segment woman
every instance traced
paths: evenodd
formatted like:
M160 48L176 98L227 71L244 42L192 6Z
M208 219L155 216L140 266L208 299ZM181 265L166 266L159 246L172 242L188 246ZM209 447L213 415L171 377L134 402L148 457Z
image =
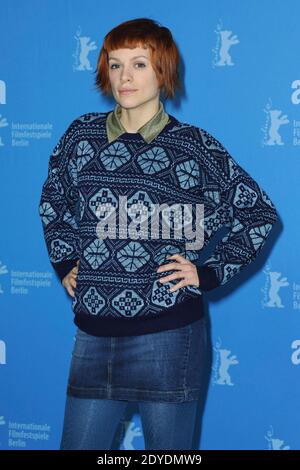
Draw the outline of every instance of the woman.
M74 322L78 326L70 369L61 449L110 449L118 425L128 402L138 402L143 429L146 449L191 449L198 401L204 386L203 372L207 362L207 327L202 298L204 292L225 284L256 258L277 218L274 206L264 191L234 160L220 142L205 130L179 120L165 112L160 93L171 99L179 85L179 53L169 30L150 19L140 18L120 24L106 35L98 60L96 86L105 95L113 95L117 105L113 111L102 113L87 113L72 122L55 148L49 162L49 173L43 187L40 209L50 260L68 293L73 297ZM195 264L200 251L224 225L229 232L216 246L209 259L201 265Z

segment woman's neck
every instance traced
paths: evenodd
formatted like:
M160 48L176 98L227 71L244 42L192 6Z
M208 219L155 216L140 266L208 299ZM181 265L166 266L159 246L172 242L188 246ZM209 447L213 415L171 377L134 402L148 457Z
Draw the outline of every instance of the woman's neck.
M125 108L120 105L121 111L119 118L121 123L125 129L129 133L135 133L154 116L158 112L160 104L159 99L155 99L133 108Z

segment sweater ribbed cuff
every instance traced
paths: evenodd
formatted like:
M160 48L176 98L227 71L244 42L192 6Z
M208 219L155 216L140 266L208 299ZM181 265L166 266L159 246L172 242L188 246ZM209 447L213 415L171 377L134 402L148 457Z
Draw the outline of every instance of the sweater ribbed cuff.
M217 277L215 270L211 267L207 266L200 266L198 265L196 266L199 279L199 289L206 291L212 290L220 285L220 281Z
M77 265L77 263L78 259L72 259L68 260L56 263L51 262L51 263L53 267L60 279L62 281L65 276L70 272L73 267Z

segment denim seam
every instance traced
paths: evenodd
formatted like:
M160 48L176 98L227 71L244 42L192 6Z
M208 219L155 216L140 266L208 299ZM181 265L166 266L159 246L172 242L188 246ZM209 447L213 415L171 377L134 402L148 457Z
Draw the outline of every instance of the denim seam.
M119 391L148 392L162 394L169 394L186 392L197 391L200 389L198 388L190 388L176 389L169 391L158 390L152 389L138 389L130 388L116 387L114 386L112 390L115 391ZM79 391L94 391L107 392L107 388L100 388L78 387L69 385L69 390L73 389Z
M114 339L112 336L111 341L111 345L110 356L108 360L108 375L107 388L107 392L108 398L111 398L112 386L112 373L113 359L114 343Z
M187 346L185 360L185 367L184 374L183 387L185 395L185 399L187 399L188 392L187 383L187 375L189 358L191 339L191 325L187 325L189 326L187 336L187 342L188 340Z

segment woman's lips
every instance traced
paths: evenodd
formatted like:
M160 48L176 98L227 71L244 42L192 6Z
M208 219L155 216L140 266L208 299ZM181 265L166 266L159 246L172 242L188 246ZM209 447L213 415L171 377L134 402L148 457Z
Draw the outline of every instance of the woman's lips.
M136 91L138 90L131 90L129 91L120 91L119 93L123 95L128 95L135 92Z

